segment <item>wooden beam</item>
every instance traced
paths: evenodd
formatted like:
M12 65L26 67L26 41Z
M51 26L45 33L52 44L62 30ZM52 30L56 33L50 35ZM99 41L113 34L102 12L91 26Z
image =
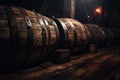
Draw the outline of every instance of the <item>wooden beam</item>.
M71 18L75 18L75 4L76 0L64 0L64 7L63 16L66 17Z

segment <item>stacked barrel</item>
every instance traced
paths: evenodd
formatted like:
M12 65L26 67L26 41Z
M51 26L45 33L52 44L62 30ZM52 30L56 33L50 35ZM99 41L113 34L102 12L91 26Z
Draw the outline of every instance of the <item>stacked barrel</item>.
M55 49L58 43L59 37L59 33L58 28L56 24L53 20L42 15L22 8L13 7L5 6L0 6L0 60L1 58L0 63L2 65L22 65L29 64L33 63L42 59L46 56L49 51L51 51Z
M104 44L103 45L107 42L111 42L113 40L114 36L113 32L109 29L97 26L98 25L90 24L83 24L76 20L67 18L62 18L54 19L48 18L40 14L36 13L32 11L21 8L5 6L0 6L0 64L4 66L11 65L16 66L21 66L29 64L33 64L33 63L42 61L42 59L47 58L45 57L53 53L51 52L54 51L58 48L64 48L71 49L79 47L79 48L83 49L91 43L94 43L98 45Z
M55 19L55 21L58 25L59 30L60 34L60 45L58 46L62 46L59 48L66 48L70 49L70 54L72 55L76 55L80 51L84 49L88 46L90 42L91 34L89 31L88 27L85 25L76 20L68 18L57 18L59 19Z
M81 47L81 48L88 44L89 40L90 40L91 34L90 34L88 29L86 25L85 27L85 25L81 23L76 20L67 18L59 18L57 19L56 20L57 25L58 23L58 27L60 31L59 30L60 34L60 38L62 46L63 47Z

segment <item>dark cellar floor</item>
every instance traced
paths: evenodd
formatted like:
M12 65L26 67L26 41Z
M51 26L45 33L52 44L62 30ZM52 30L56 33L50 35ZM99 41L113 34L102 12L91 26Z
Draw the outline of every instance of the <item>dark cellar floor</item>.
M50 62L46 62L45 64L42 64L39 66L34 67L20 72L7 74L8 75L2 75L0 76L0 80L120 80L120 46L111 46L113 47L102 49L98 49L100 50L96 53L92 53L84 54L80 56L74 57L72 57L70 62L62 64L59 64L57 65Z

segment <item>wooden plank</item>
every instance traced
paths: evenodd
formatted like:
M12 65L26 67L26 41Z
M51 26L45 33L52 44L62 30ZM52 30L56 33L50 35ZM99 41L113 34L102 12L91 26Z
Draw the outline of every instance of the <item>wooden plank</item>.
M22 73L23 72L15 74L11 73L12 74L4 75L0 76L0 79L7 80L9 77L9 80L76 80L83 79L87 80L87 79L89 80L90 78L96 80L94 79L98 78L93 76L95 75L100 77L101 74L102 77L101 78L107 77L104 75L107 74L111 68L115 66L119 63L120 59L118 55L115 55L119 50L116 49L118 49L117 47L113 47L111 48L106 49L108 50L104 50L104 51L99 53L99 52L95 54L88 54L81 56L78 58L76 58L67 63L66 63L59 65L53 65L49 67L47 67L43 69L39 69L39 65L38 68L34 68L33 70L22 71L24 72ZM108 52L107 54L103 54L107 52ZM116 52L113 50L117 50Z

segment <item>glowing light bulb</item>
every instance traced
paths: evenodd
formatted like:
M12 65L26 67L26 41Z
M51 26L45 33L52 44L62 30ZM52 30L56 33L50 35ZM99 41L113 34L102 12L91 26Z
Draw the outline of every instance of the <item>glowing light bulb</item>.
M102 8L101 7L97 7L99 8L96 8L96 12L99 14L103 13L102 12Z

